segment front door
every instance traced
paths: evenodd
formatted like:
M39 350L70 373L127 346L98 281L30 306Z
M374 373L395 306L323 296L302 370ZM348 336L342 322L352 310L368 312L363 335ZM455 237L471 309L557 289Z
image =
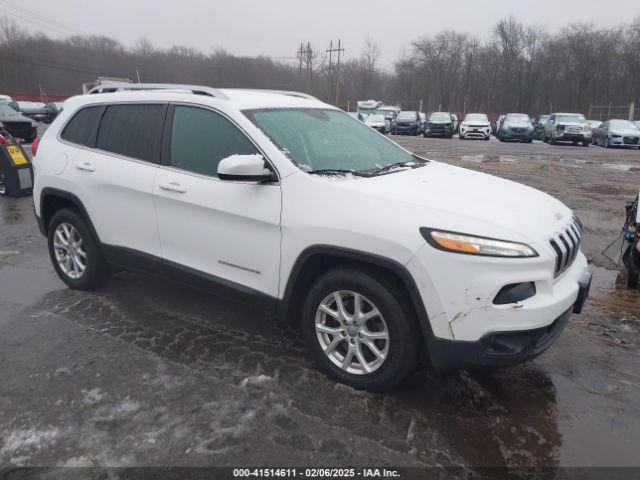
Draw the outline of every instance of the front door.
M250 293L257 292L277 298L279 281L281 192L279 184L222 181L217 176L217 168L220 160L234 154L252 154L259 153L256 147L238 127L223 115L209 109L191 106L175 105L170 108L169 122L165 131L165 149L166 155L156 177L154 192L163 260L167 265L198 274Z

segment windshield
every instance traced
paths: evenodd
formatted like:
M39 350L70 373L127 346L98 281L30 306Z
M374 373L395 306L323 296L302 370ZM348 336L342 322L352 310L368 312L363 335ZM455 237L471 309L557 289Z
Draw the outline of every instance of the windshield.
M416 118L416 112L412 111L403 111L398 114L397 119L400 120L415 120Z
M557 121L559 122L580 123L586 123L585 117L582 115L578 114L572 115L573 114L570 114L566 115L558 115L557 117Z
M395 117L397 112L395 111L397 110L387 109L378 109L376 113L381 114L387 117Z
M530 117L526 114L508 114L505 118L506 121L509 121L519 123L530 123Z
M326 109L266 109L264 110L247 110L242 112L273 141L275 145L289 157L291 161L305 171L335 169L361 171L376 169L394 163L416 161L412 155L374 130L341 111Z
M488 117L484 114L467 114L465 118L465 122L475 121L478 122L488 122Z
M436 113L432 113L429 118L430 121L439 122L449 122L451 121L451 117L449 113L445 113L437 112Z
M634 129L636 128L635 124L629 121L621 120L611 120L610 123L611 128L630 128Z
M17 112L11 108L6 104L0 104L0 114L3 115L17 115Z
M385 121L385 119L384 115L376 114L372 114L367 117L367 121L370 122L381 122Z

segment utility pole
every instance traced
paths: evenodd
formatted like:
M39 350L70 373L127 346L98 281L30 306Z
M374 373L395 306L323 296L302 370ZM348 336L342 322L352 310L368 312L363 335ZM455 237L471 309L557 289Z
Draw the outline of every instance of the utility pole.
M301 41L300 47L297 53L297 55L299 62L298 81L300 89L301 91L302 89L302 85L304 81L302 74L302 69L304 58L307 52L304 49L303 43Z
M310 42L307 42L306 55L306 62L307 78L306 93L312 93L313 87L313 51L311 47Z
M337 48L334 48L333 41L330 42L330 48L325 52L329 54L329 75L328 98L331 102L331 91L333 84L333 53L337 54L336 86L335 105L338 106L339 98L339 85L340 77L339 79L340 57L344 51L344 47L343 49L340 38L338 41Z

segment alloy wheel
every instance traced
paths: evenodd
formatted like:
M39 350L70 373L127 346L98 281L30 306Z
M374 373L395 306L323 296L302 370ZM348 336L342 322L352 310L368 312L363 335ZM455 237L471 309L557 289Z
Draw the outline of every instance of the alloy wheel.
M321 301L317 309L315 319L315 328L318 341L324 353L331 362L342 370L351 374L364 375L369 374L379 369L387 359L389 352L389 331L386 323L379 309L368 298L354 291L342 290L332 292Z
M78 231L72 224L64 222L58 225L54 233L53 248L54 246L55 257L59 267L65 275L72 279L77 279L81 277L86 270L87 260L87 255L83 247L83 240Z

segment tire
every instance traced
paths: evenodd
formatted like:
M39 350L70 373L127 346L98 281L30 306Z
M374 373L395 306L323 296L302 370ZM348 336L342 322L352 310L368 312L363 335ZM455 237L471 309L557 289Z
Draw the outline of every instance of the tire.
M590 146L590 142L588 141L582 141L582 146L584 147L588 147Z
M635 244L630 244L627 251L624 255L628 255L627 274L626 284L628 288L636 289L638 287L640 275L640 254L637 252Z
M450 134L450 136L449 134L447 138L451 139L453 136L453 134Z
M490 139L490 135L486 136L484 138L485 141L489 141Z
M5 181L5 177L4 174L0 173L0 197L8 196L8 188Z
M427 134L428 133L423 133L423 138L428 138L431 136Z
M465 138L461 135L457 136L459 137L459 140L463 140Z
M339 268L326 273L316 280L307 294L303 304L302 331L306 344L319 367L331 378L357 389L372 391L385 391L399 383L416 369L421 342L421 335L412 311L402 299L406 296L383 277L376 274L352 268ZM365 322L365 326L343 325L331 314L319 309L323 305L338 316L339 309L335 294L339 296L347 314L352 316L355 310L354 293L360 295L362 308L368 314L374 310L367 308L373 305L379 313ZM360 347L364 365L355 354L349 359L350 363L346 368L341 367L350 348L354 352ZM365 337L367 331L382 335L386 330L388 338L371 340ZM316 326L333 328L341 333L334 334L318 332ZM374 346L384 358L376 356L366 343L374 341ZM330 348L334 345L331 355L325 354L325 348ZM362 367L369 364L369 373ZM360 327L360 332L354 332Z
M82 290L95 290L108 279L108 267L103 258L96 241L83 218L77 210L64 208L54 214L48 226L48 245L50 257L56 271L63 282L73 289ZM68 244L70 240L75 241L74 251L73 255L65 254L64 240L65 232L70 232L66 239ZM67 262L58 259L58 256L72 259ZM84 253L84 269L81 268L82 256L80 252Z
M610 148L609 139L608 137L605 137L604 146L603 144L604 148Z

